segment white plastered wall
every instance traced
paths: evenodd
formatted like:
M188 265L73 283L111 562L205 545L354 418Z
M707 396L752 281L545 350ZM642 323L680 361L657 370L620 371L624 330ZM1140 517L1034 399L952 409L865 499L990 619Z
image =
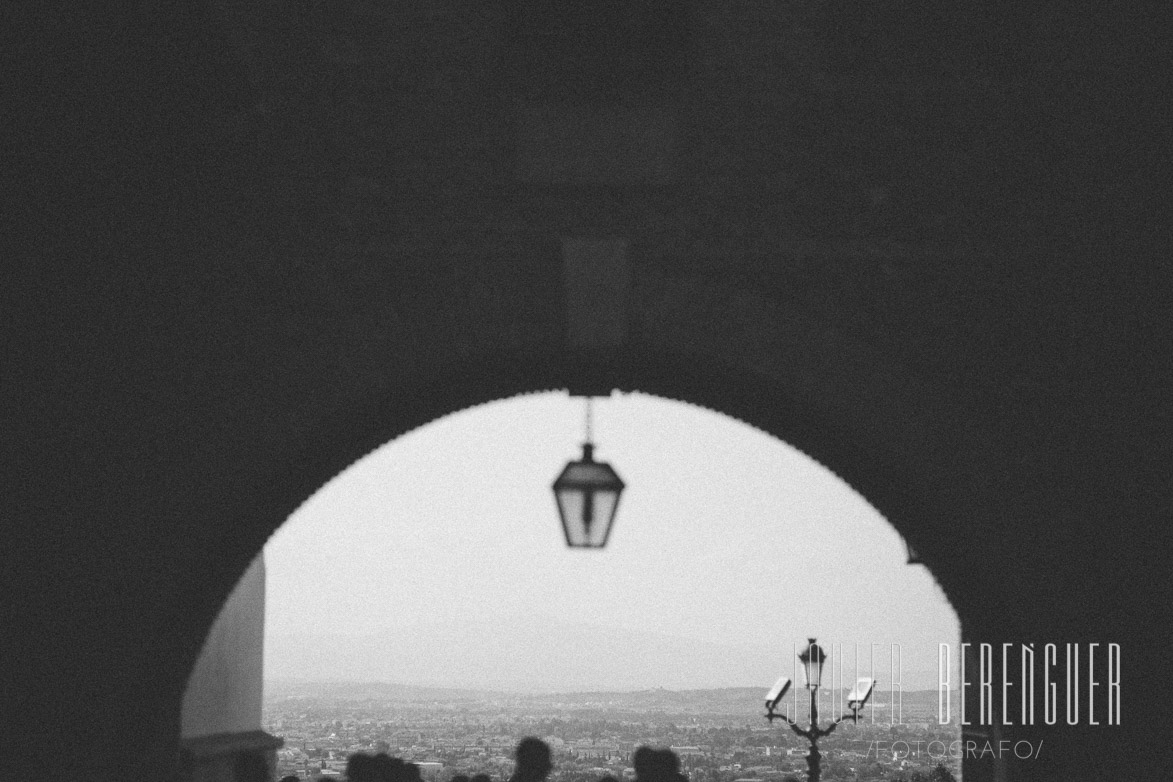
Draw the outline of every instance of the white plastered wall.
M253 561L232 592L213 625L189 680L182 707L181 735L184 739L220 734L261 730L262 717L265 568L262 553Z

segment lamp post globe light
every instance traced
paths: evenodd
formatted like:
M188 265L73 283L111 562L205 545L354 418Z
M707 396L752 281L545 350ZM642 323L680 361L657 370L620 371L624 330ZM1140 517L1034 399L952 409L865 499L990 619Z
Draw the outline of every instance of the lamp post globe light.
M586 434L582 458L568 463L553 484L556 502L567 545L572 548L602 548L606 545L616 513L620 497L625 485L613 468L608 463L595 461L593 457L594 446L591 440L591 405L588 396L586 410Z
M815 638L810 638L804 651L798 656L803 665L804 686L810 691L810 728L802 729L794 720L774 711L789 689L791 683L788 677L780 678L766 695L766 718L772 723L774 719L783 719L796 734L808 740L810 748L807 758L809 782L819 782L821 754L818 748L818 740L831 734L842 721L850 720L854 723L858 722L859 712L869 699L874 687L874 679L860 677L847 697L847 705L851 712L841 716L824 729L818 728L818 693L823 667L827 657L825 651L817 645Z

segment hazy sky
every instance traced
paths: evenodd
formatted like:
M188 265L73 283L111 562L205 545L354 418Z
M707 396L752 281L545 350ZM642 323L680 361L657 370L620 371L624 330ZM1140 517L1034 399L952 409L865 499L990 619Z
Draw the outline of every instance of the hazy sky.
M524 647L541 657L544 687L743 686L771 683L776 674L790 673L792 645L814 635L822 642L901 644L903 671L936 671L937 642L957 643L956 616L925 568L907 565L899 535L861 496L816 462L782 442L731 418L704 409L634 393L594 401L596 459L610 462L627 484L608 547L602 551L568 550L558 522L550 484L569 458L578 458L583 435L583 399L550 392L500 401L449 416L382 446L322 488L276 533L267 546L266 675L319 677L336 670L341 678L389 679L412 683L464 685L512 680L493 653L469 654L463 647L502 647L501 635L525 635ZM573 668L575 634L611 633L610 660L560 674L559 661ZM689 639L661 661L649 635ZM374 647L338 636L380 635ZM689 649L697 653L696 669L689 671ZM416 642L419 652L390 649ZM625 650L642 655L639 661L625 659Z

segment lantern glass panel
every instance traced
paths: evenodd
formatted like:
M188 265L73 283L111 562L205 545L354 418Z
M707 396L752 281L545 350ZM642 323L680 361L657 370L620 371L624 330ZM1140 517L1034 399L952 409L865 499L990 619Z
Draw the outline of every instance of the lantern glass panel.
M868 678L859 678L853 688L847 696L848 707L854 711L862 708L868 701L872 693L875 683L874 679Z
M819 686L821 679L821 663L812 660L804 664L803 670L806 680L804 685L808 688L813 688Z
M559 508L568 544L572 546L587 547L602 547L606 543L618 498L618 492L604 490L600 491L585 490L576 487L562 490L557 493Z
M817 688L820 684L823 664L826 658L825 652L811 639L799 657L803 665L802 671L804 676L804 686L809 689Z
M576 547L602 548L606 543L624 484L608 464L585 460L568 464L553 486L568 546Z

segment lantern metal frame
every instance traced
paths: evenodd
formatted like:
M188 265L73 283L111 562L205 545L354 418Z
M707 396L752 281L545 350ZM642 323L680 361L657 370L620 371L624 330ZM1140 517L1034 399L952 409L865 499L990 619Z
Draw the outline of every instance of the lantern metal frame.
M585 432L582 459L568 463L552 485L559 517L568 548L600 549L605 547L611 534L625 484L609 463L594 461L594 445L592 441L592 414L591 399L587 396L586 405ZM615 496L606 519L595 518L596 498L597 494L610 494ZM568 519L568 513L573 512L564 495L576 492L581 493L580 505L582 516L578 522ZM605 525L601 536L593 540L589 530L596 524ZM571 530L578 528L580 522L583 528L579 534Z

